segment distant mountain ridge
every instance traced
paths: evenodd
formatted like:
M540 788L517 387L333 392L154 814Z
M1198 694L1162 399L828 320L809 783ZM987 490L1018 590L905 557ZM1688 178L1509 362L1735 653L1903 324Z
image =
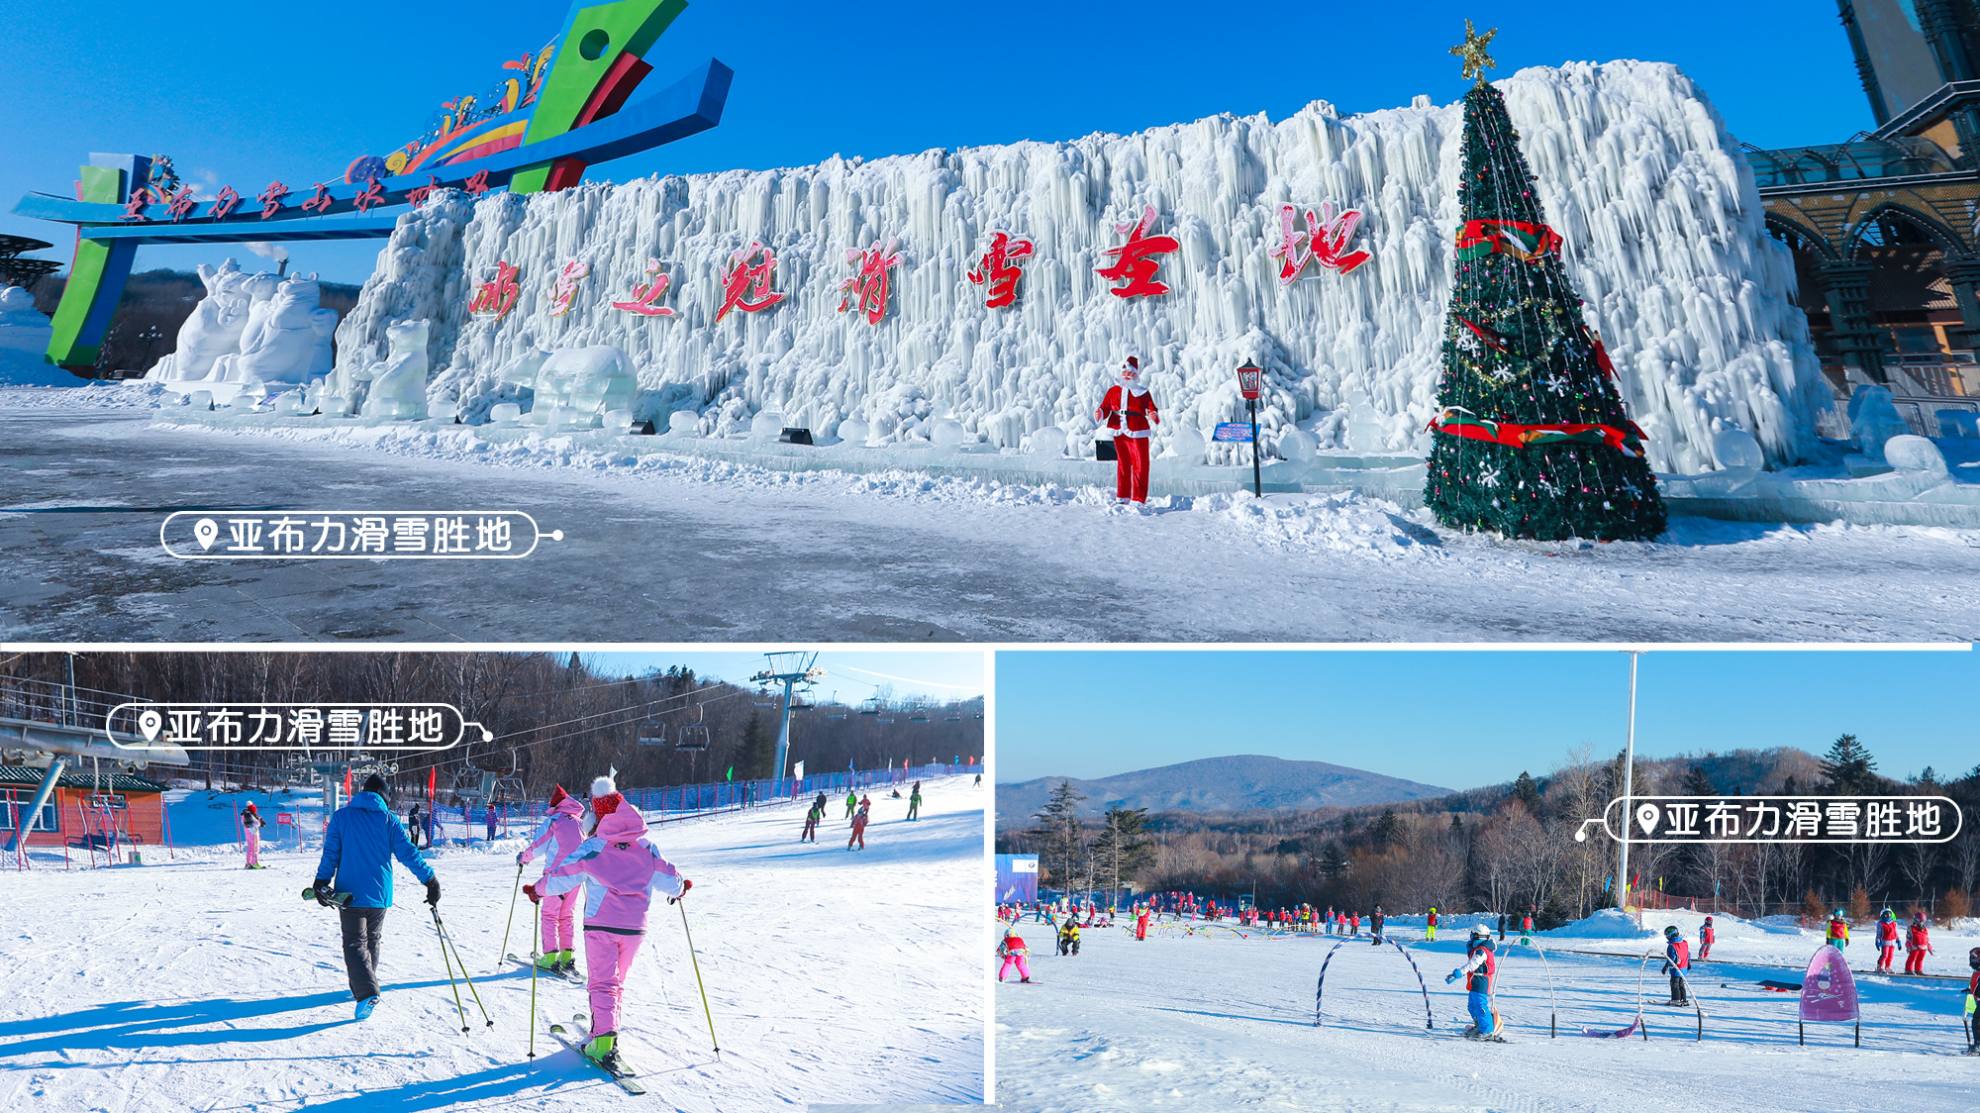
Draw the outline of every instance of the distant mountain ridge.
M1096 817L1112 806L1201 813L1264 810L1308 810L1334 806L1349 807L1451 795L1452 790L1320 761L1293 760L1259 755L1238 755L1207 758L1093 779L1044 777L997 786L999 827L1024 827L1047 802L1055 785L1069 779L1086 798L1081 804L1081 815Z

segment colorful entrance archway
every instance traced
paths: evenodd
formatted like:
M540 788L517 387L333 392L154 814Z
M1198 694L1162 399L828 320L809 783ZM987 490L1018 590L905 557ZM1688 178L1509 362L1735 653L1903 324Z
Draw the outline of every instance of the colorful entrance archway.
M75 226L76 248L46 358L73 370L93 368L139 245L376 238L390 235L403 206L418 206L434 188L457 187L478 194L501 188L522 193L562 190L578 184L588 166L673 142L719 125L733 76L733 70L712 57L673 84L635 102L631 97L653 68L644 56L685 8L687 0L573 0L533 103L508 113L501 125L455 155L423 164L417 172L294 189L275 181L251 200L228 188L213 200L193 201L189 190L157 198L150 192L151 159L132 155L91 155L72 199L44 193L29 194L14 207L16 214Z

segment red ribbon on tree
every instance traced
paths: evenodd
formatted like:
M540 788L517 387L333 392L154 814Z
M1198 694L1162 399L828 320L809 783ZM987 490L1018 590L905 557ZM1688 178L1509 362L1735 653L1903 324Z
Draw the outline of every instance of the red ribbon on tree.
M1487 346L1497 352L1504 353L1508 351L1508 346L1501 335L1491 328L1478 324L1467 318L1460 315L1458 319L1468 330L1474 334Z
M1547 226L1518 221L1479 219L1465 222L1457 236L1456 253L1459 260L1468 263L1501 251L1523 262L1532 262L1559 250L1564 241L1560 235Z
M1510 423L1481 418L1462 407L1448 407L1430 422L1427 429L1441 434L1520 448L1552 446L1558 444L1605 445L1629 457L1643 456L1641 443L1645 435L1635 423L1626 421L1622 427L1591 423Z

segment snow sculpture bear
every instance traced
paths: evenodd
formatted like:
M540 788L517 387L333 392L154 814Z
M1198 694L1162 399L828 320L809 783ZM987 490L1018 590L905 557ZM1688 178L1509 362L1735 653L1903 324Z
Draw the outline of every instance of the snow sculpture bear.
M320 308L320 287L314 274L296 275L281 282L242 334L239 354L222 357L214 363L213 380L252 386L298 385L328 375L332 368L332 338L338 321L335 311Z
M155 382L195 382L214 381L216 361L238 351L250 310L249 278L231 258L217 269L201 263L196 270L207 292L178 331L175 350L158 361L143 377Z
M363 418L373 421L423 420L428 416L427 395L429 320L393 322L387 329L388 357L383 361L352 369L351 377L371 383L363 405Z
M1910 428L1896 409L1889 388L1879 385L1860 385L1851 393L1846 410L1851 429L1851 441L1859 453L1869 461L1880 463L1885 461L1884 444L1894 437L1910 434Z
M618 347L599 345L548 352L532 349L524 352L502 372L502 381L534 390L534 406L522 423L556 429L594 429L600 427L605 412L631 409L638 388L631 362Z

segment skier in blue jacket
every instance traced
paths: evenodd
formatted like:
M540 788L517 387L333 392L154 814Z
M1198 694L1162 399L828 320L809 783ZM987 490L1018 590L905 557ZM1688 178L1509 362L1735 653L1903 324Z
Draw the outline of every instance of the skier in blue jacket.
M377 968L384 917L393 902L392 858L396 857L426 888L426 903L437 906L441 894L437 877L384 800L386 785L381 777L373 773L349 803L336 811L329 824L312 891L321 905L338 907L347 973L359 1021L370 1016L379 999Z
M1691 966L1688 942L1675 925L1669 925L1663 930L1666 941L1665 963L1661 971L1669 976L1671 997L1667 1004L1674 1006L1689 1005L1687 978Z
M1497 971L1495 944L1488 928L1481 924L1473 926L1467 948L1467 959L1464 965L1452 971L1445 979L1447 985L1462 977L1466 979L1467 1005L1473 1024L1466 1037L1497 1042L1506 1042L1500 1032L1502 1021L1493 1007L1494 984Z

